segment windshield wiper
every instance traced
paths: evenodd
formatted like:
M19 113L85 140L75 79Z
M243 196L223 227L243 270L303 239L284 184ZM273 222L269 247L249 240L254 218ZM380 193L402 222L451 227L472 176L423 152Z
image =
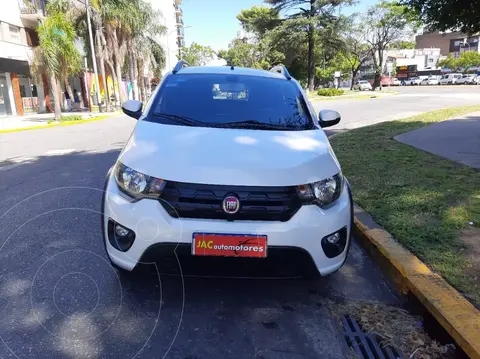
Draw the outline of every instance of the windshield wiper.
M155 116L158 116L167 118L167 119L175 121L187 126L195 126L210 127L210 124L199 121L189 117L179 115L171 114L160 113L156 113Z
M295 130L293 129L285 126L272 124L268 123L264 123L254 120L247 120L249 121L244 121L232 122L216 124L215 128L216 127L225 128L255 128L262 129L283 130Z

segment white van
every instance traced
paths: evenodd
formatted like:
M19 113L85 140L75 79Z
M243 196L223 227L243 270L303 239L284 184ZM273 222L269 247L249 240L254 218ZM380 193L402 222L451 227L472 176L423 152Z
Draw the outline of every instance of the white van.
M463 75L459 73L453 73L449 74L443 75L441 79L440 80L440 84L442 85L451 84L455 84L458 79L462 78Z

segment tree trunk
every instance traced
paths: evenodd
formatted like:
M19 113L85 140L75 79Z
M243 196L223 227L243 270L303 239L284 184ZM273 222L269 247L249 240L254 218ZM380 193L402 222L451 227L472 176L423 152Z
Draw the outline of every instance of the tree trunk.
M356 77L359 70L359 67L355 68L353 68L351 69L352 73L352 78L351 83L350 90L353 90L354 82Z
M113 91L115 102L114 106L116 107L118 106L120 101L118 92L117 91L116 86L118 86L118 81L116 72L114 66L112 62L107 60L106 62L112 75L113 87Z
M110 112L110 101L108 91L106 78L105 67L104 54L102 45L101 34L102 29L97 27L96 30L96 38L97 56L100 66L100 73L102 77L102 84L104 88L104 98L105 108L107 112Z
M310 0L310 22L308 30L308 89L310 92L314 90L315 66L314 53L315 44L314 33L313 17L315 16L315 0Z
M136 61L133 49L133 45L131 41L129 41L128 51L129 57L129 67L130 79L132 83L132 93L134 101L139 99L138 92L138 82L137 78L138 72L136 64Z
M59 99L59 93L57 83L57 79L53 76L49 76L49 85L51 89L52 94L54 103L54 117L55 121L59 121L61 117L61 109L60 105L61 97Z
M117 36L115 30L111 31L112 37L112 45L114 57L115 71L116 76L118 85L120 102L123 103L126 99L122 78L122 73L121 68L122 66L120 50L118 41Z
M73 109L73 105L74 101L73 101L74 99L72 89L68 80L68 76L64 78L64 82L66 90L69 95L70 99L70 103L72 107L71 109L69 108L66 110L70 110Z
M60 80L56 79L56 86L58 97L60 102L59 103L61 109L65 109L64 104L65 106L66 101L65 97L64 92L62 89Z
M381 81L383 70L382 66L383 64L383 50L380 46L377 51L378 51L378 63L376 57L377 56L374 56L375 76L374 84L373 86L373 90L375 90L379 86L381 90Z
M314 88L315 69L314 58L314 32L313 25L311 24L309 25L308 40L308 90L313 92Z
M46 112L52 113L54 110L52 107L50 93L51 88L49 85L49 79L47 76L45 71L43 70L41 75L42 79L43 89L45 100L45 102Z
M145 103L147 99L147 95L145 85L144 69L145 65L143 61L139 58L137 58L136 64L137 64L139 88L140 95L141 97L141 101Z

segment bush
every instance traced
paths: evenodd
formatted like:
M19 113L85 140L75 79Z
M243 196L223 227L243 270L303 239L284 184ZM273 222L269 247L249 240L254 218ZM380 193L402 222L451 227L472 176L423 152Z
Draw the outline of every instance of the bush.
M317 94L320 96L337 96L342 95L344 94L344 90L341 89L329 88L318 89Z
M60 119L60 122L77 121L79 121L83 119L80 115L62 115Z

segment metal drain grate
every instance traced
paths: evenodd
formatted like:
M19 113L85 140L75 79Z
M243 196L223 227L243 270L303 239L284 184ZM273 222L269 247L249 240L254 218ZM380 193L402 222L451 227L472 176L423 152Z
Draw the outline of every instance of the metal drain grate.
M356 320L351 315L346 315L340 319L342 319L343 331L344 338L349 348L351 348L360 358L371 359L402 359L406 357L393 348L388 346L380 346L378 342L377 337L374 333L367 333L363 332Z

